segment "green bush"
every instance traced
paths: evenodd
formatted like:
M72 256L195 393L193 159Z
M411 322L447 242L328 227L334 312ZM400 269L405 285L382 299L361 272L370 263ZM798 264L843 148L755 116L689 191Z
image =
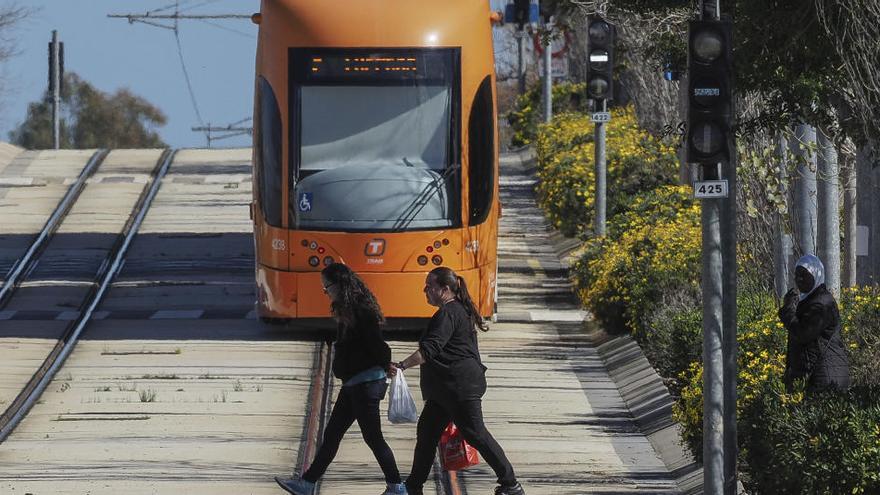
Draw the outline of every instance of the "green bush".
M841 306L842 332L849 354L852 379L854 385L875 385L880 386L880 287L845 288L841 297Z
M814 494L880 494L880 387L856 387L845 393L826 391L802 400L792 400L777 381L764 384L759 400L751 402L744 414L749 420L740 421L739 428L746 473L741 479L750 492L758 494L791 495Z

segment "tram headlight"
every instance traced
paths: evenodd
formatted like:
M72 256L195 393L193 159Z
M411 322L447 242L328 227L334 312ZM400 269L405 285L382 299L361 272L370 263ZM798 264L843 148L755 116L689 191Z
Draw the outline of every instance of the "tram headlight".
M324 256L323 262L324 266L328 266L333 263L334 263L334 260L332 256L326 256L325 258Z
M441 241L437 240L439 241L434 241L433 246L436 250L437 249L441 248L442 244Z
M441 256L438 255L434 255L431 259L431 260L433 264L438 266L442 264L443 261Z
M319 257L315 256L310 256L308 260L309 265L313 267L317 267L320 263Z
M427 264L428 263L428 259L427 256L423 255L419 255L417 259L418 264L423 266Z

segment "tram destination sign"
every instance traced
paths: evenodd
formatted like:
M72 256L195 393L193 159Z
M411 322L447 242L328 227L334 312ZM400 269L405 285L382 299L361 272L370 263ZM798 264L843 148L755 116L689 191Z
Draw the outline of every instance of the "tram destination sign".
M368 81L447 80L453 62L451 50L445 49L343 49L325 48L303 49L292 49L292 65L298 79L317 83L349 80Z

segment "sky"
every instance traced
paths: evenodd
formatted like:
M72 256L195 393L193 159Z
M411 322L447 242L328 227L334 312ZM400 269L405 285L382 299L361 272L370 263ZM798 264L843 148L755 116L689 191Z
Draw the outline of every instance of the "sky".
M189 94L173 31L139 23L129 24L126 19L111 19L106 16L111 13L140 14L174 4L174 0L0 0L0 6L15 3L35 9L33 13L20 23L13 34L18 54L0 66L5 92L0 103L0 141L8 141L8 133L25 119L28 103L39 100L46 88L48 75L47 53L52 30L57 30L65 51L65 70L74 72L100 90L111 93L125 87L161 109L168 119L167 124L157 129L162 139L172 147L206 147L205 133L193 132L190 127L201 125ZM181 20L179 27L180 46L202 122L216 126L228 126L252 115L254 66L257 28L249 19L219 20ZM181 14L250 14L259 11L260 0L180 0ZM246 135L213 142L214 147L251 146L250 137Z
M181 20L179 26L180 46L198 109L198 115L190 96L173 31L138 23L131 24L125 19L108 18L107 14L142 14L175 4L175 0L0 0L0 5L19 4L35 10L11 33L19 53L0 66L3 91L0 97L0 141L8 141L9 132L25 119L28 103L39 100L47 86L48 71L47 52L52 30L57 30L65 51L65 70L74 72L100 90L109 93L126 88L161 109L168 119L166 125L156 129L164 141L175 148L208 146L204 133L191 131L191 127L200 125L227 126L252 116L254 67L257 27L248 19L218 20ZM187 15L226 14L251 14L260 10L260 0L179 0L181 13ZM251 146L250 135L214 141L214 147ZM489 0L493 9L502 10L507 0ZM174 9L155 13L170 14Z

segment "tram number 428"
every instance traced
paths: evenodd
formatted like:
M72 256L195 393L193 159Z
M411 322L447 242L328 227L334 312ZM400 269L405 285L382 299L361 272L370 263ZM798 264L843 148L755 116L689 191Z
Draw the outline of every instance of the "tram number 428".
M698 181L694 183L694 198L724 198L728 197L728 180L713 180L711 181Z

